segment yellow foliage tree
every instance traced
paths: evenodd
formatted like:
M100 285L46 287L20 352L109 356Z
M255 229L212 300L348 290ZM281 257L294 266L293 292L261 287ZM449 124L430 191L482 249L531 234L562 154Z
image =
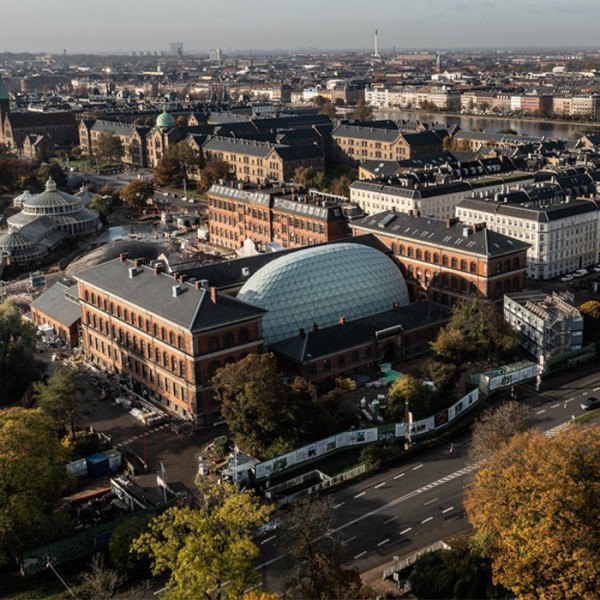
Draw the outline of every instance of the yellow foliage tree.
M242 597L244 590L258 582L259 575L252 564L260 552L252 540L252 531L267 521L273 507L263 505L251 491L240 492L238 488L230 484L204 483L199 489L198 507L173 507L157 517L150 523L148 532L133 541L132 551L151 557L153 574L168 572L170 577L165 598L176 599L203 598L207 600L222 600Z
M468 491L465 503L469 520L476 530L476 538L482 543L492 560L494 582L508 588L520 598L548 600L595 600L600 597L600 451L600 429L596 427L575 427L550 439L539 431L529 431L518 435L498 450L478 473L474 484Z

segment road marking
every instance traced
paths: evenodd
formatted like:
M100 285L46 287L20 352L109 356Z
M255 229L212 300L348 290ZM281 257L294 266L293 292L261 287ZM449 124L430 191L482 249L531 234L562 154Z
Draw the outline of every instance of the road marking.
M412 527L410 527L400 532L400 535L404 535L405 534L412 530Z
M385 481L381 483L375 486L374 485L374 489L377 489L382 487L386 485L386 482Z
M582 395L583 396L587 396L588 392L582 392L581 396Z
M354 498L358 498L366 494L366 492L364 491L354 496Z
M345 504L345 502L344 501L334 505L333 508L334 509L335 509L339 508Z
M574 400L574 398L571 398L567 400L566 399L565 404L566 404Z
M261 545L265 544L273 540L278 536L274 535L270 537L265 539L266 540L261 541Z
M438 500L439 500L439 498L435 498L431 500L424 503L424 506L426 506L435 502Z
M394 477L394 480L396 480L404 476L405 474L406 473L401 473Z
M399 516L394 516L396 517L391 518L384 522L384 524L385 524L389 523L399 518Z
M377 544L377 547L379 547L389 542L390 540L390 538L388 538L386 539L381 542Z
M422 465L424 464L419 464L421 465L418 465L412 468L413 471L418 469L424 466Z
M443 514L448 512L454 509L453 505L452 507L447 508L443 510L442 511Z
M544 409L537 411L536 414L541 414L547 411Z
M356 536L354 536L346 540L342 541L342 545L348 544L350 542L355 539L356 539Z
M355 560L358 559L363 556L368 552L365 550L354 557Z
M552 404L551 408L555 408L561 405L559 404L561 403L557 403L553 405Z
M593 388L593 391L599 391L600 389L600 385L599 387Z
M432 516L422 521L421 520L421 524L424 524L434 519L433 518Z

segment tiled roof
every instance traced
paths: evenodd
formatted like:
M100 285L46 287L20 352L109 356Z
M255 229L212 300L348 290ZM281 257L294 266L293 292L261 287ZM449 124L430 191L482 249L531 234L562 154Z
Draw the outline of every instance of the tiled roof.
M78 285L76 284L69 287L60 282L58 282L34 300L31 304L31 308L68 327L75 323L81 316L81 306L69 298L78 297Z

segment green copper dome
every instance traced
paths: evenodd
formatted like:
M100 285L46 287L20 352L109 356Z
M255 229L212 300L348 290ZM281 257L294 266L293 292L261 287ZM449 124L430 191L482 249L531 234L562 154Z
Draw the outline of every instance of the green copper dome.
M157 117L156 122L156 127L167 129L176 126L176 119L171 114L167 112L166 107L163 107L163 112Z

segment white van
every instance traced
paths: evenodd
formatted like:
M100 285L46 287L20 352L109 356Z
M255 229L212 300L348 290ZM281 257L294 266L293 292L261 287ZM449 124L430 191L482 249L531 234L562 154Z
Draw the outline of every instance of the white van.
M583 277L587 275L588 275L588 273L587 269L579 269L575 271L574 270L573 276L577 278Z

